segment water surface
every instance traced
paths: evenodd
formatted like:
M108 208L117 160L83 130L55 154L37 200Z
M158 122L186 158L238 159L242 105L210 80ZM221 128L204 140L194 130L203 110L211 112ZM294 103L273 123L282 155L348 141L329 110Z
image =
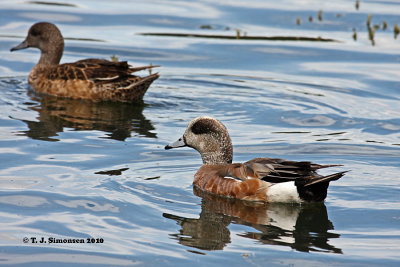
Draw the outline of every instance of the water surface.
M70 1L66 2L4 1L0 5L0 225L0 257L3 263L27 265L126 265L184 265L207 266L211 264L271 266L341 265L348 266L399 266L400 228L400 165L400 91L399 40L393 38L394 23L400 24L400 5L395 1L361 1L358 11L353 1L315 2L287 0L276 3L265 1L215 3L211 1L180 2L170 1ZM229 130L234 144L234 160L238 162L261 156L280 157L295 160L309 160L324 164L341 164L345 166L322 172L352 170L341 179L331 184L325 203L308 205L254 204L208 196L193 190L192 179L202 160L196 151L188 149L164 151L164 146L182 135L189 120L201 115L210 115L222 120ZM159 64L161 76L151 87L141 103L135 105L120 103L96 103L45 96L34 93L27 83L28 73L39 57L39 51L31 49L10 53L9 49L23 40L30 25L38 21L50 21L57 24L67 40L62 63L90 57L109 58L113 55L134 65ZM41 238L77 239L98 238L98 243L32 243L30 237ZM243 36L327 38L335 42L279 40L247 40ZM387 30L376 29L373 46L369 39L366 22L368 14L373 14L371 23L381 25L386 20ZM240 37L232 39L143 35L145 33L192 34ZM352 40L353 29L357 30L357 40ZM322 21L318 20L318 10L322 10Z

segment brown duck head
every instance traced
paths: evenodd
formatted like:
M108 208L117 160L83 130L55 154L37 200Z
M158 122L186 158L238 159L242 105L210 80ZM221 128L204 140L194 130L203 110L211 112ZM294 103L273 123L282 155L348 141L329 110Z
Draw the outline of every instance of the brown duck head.
M41 56L38 64L42 64L48 66L54 65L58 65L61 59L63 53L64 45L64 40L62 35L59 29L53 24L46 22L40 22L31 26L28 32L27 36L23 42L17 46L13 47L10 51L20 50L31 47L37 48L41 50Z

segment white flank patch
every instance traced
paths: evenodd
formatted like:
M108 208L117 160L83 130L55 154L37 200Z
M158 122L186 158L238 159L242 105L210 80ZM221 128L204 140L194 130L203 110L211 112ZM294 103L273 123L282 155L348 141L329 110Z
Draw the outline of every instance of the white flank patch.
M241 182L243 181L238 178L233 177L229 176L225 176L224 178L226 179L230 179L240 182Z
M302 202L297 191L297 189L294 183L295 182L285 182L281 183L275 184L269 187L267 193L267 197L269 202L276 202L293 203L293 202L297 203Z

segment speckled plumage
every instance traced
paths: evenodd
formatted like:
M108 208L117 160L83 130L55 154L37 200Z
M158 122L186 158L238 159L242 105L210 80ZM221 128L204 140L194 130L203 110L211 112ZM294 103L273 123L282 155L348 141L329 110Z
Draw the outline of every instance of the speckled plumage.
M158 73L143 77L132 75L132 73L142 70L149 69L158 66L146 66L133 68L125 61L114 62L103 59L86 59L71 63L59 64L61 59L64 47L64 40L58 28L53 24L45 22L41 22L33 25L29 30L26 39L19 45L11 49L11 51L33 47L37 48L41 50L41 56L38 63L33 67L29 75L28 81L35 91L52 95L80 99L88 99L96 101L105 100L129 102L141 100L152 82L159 77Z
M206 192L218 195L252 201L273 202L315 202L322 201L326 198L329 182L341 178L345 172L341 172L325 176L317 174L318 169L336 166L339 165L321 165L306 161L299 162L272 158L256 158L244 163L232 163L232 144L226 127L219 121L210 117L198 117L190 122L182 138L164 148L168 149L187 146L197 150L202 156L203 164L194 176L193 184L197 187Z

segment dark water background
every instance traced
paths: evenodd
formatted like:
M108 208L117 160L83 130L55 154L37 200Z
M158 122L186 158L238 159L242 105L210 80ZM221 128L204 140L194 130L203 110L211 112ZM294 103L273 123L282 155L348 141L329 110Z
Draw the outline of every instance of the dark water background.
M150 266L171 265L192 266L228 265L279 266L399 266L400 262L400 48L400 40L394 38L394 23L400 24L400 3L396 1L361 1L357 11L354 1L229 1L87 1L58 2L20 1L1 1L0 9L0 263L27 265L99 265L128 266L136 264ZM302 206L274 204L260 206L201 195L192 188L193 175L201 164L200 156L192 150L163 151L164 145L177 139L183 132L189 120L200 115L211 115L223 121L230 131L234 146L234 161L242 161L261 156L281 157L296 160L310 160L325 164L344 164L330 171L351 170L344 178L331 184L326 204ZM114 55L135 65L160 64L161 77L152 85L141 105L114 103L95 103L36 95L27 84L28 73L39 58L39 51L32 49L10 53L9 49L22 41L29 27L37 21L50 21L57 24L67 40L62 63L90 57L109 58ZM50 238L103 238L103 243L85 244L57 244L23 243L23 237ZM213 35L230 36L234 39L194 37L154 36L153 33ZM367 16L373 14L369 26L379 25L372 42L368 37ZM287 40L294 37L333 39L333 42ZM279 37L274 41L245 39L252 36ZM322 10L322 20L318 19L318 10ZM358 39L353 39L354 29Z

